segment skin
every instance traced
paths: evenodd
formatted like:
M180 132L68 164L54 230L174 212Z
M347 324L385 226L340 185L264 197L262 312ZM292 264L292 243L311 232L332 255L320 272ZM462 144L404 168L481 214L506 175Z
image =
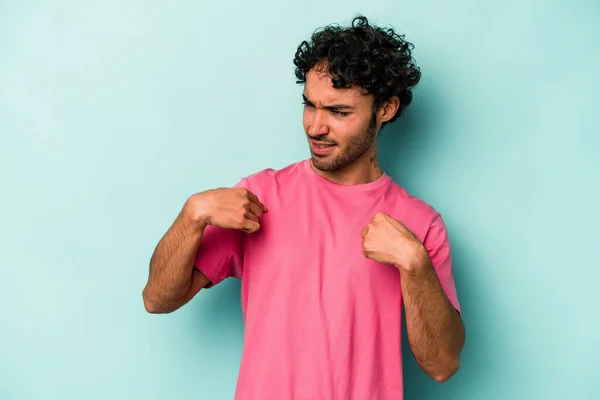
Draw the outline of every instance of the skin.
M421 368L432 378L439 382L447 381L459 368L460 356L465 340L465 331L460 315L450 302L444 292L426 249L414 234L401 222L382 212L378 212L360 234L363 239L363 253L366 257L381 263L391 265L398 269L400 277L406 318L408 340L412 352Z
M238 229L251 234L260 229L259 218L267 209L254 194L244 188L218 188L193 195L187 200L177 218L158 244L151 258L149 277L142 294L146 310L150 313L171 313L186 304L203 288L208 287L211 283L209 279L193 265L196 253L201 244L204 231L208 224L230 229Z
M398 268L404 302L407 325L407 333L411 350L422 369L436 381L443 382L450 378L459 368L460 355L465 339L464 327L459 314L451 304L444 293L426 249L414 234L401 222L382 212L378 212L360 234L363 239L363 253L366 257ZM382 124L392 118L399 108L398 97L388 100L373 114L373 95L363 95L357 88L337 89L332 87L331 78L320 67L308 73L303 98L305 103L303 122L309 143L315 141L335 144L333 151L326 155L318 155L311 150L311 164L316 173L336 183L352 185L372 182L382 175L377 159L377 137Z
M382 124L393 117L399 106L399 99L394 96L373 114L373 98L362 94L357 88L337 89L332 87L331 79L326 73L320 72L322 65L307 73L303 99L304 103L303 122L308 141L336 144L332 153L324 156L318 155L311 150L311 165L318 174L337 183L349 185L370 182L380 177L383 172L380 168L377 157L377 134Z
M422 369L432 378L441 382L447 380L458 370L461 351L465 340L464 329L460 316L445 296L425 247L405 225L383 212L377 212L361 233L364 256L399 270L407 324L407 333L411 350ZM390 120L399 108L399 98L393 97L373 111L373 95L366 95L356 88L335 89L321 65L308 73L303 94L304 107L303 122L308 141L335 145L329 154L322 156L311 151L311 166L316 173L336 183L350 185L372 182L383 174L378 162L377 151L377 137L383 123ZM211 284L208 278L192 265L205 228L210 224L231 229L240 229L251 234L260 228L260 217L267 209L254 194L243 188L220 188L192 195L186 202L179 215L157 246L152 256L148 281L143 291L144 303L147 311L153 313L171 313L186 304L202 289Z

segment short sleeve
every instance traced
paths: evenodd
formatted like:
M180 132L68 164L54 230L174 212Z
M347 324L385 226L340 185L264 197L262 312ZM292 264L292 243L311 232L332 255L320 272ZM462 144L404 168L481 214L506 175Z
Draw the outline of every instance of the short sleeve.
M452 270L452 255L448 233L442 218L438 213L430 226L425 238L424 243L429 255L442 287L448 299L455 309L460 312L460 306L458 298Z
M206 288L214 286L229 277L241 278L243 266L245 234L243 231L236 229L228 229L212 225L208 225L205 229L198 249L195 257L194 266L204 274L211 282ZM247 181L243 179L233 187L246 187Z

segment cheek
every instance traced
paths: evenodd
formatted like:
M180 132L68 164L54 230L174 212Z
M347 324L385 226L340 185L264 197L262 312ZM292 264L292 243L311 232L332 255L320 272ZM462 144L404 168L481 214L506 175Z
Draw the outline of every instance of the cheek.
M353 115L342 118L333 118L330 123L331 128L336 134L340 138L346 139L350 139L353 137L360 136L364 130L362 120L359 116Z

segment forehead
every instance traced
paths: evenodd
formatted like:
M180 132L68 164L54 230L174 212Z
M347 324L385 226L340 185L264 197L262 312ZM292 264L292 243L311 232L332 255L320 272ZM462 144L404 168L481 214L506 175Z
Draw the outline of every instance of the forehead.
M306 80L304 94L308 99L315 103L332 104L345 104L358 105L369 102L369 96L363 95L360 89L355 87L345 88L334 88L332 83L331 76L324 72L318 71L311 69L306 76Z

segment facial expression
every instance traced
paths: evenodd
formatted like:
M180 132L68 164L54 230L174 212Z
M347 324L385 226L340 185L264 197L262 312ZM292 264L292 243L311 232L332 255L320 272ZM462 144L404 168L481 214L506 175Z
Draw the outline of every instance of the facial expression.
M323 171L335 171L345 168L366 154L376 150L376 138L378 129L377 116L373 111L373 95L364 95L359 88L349 88L339 89L333 88L330 76L323 72L313 70L307 74L303 96L304 103L303 124L311 148L312 160L314 167Z

